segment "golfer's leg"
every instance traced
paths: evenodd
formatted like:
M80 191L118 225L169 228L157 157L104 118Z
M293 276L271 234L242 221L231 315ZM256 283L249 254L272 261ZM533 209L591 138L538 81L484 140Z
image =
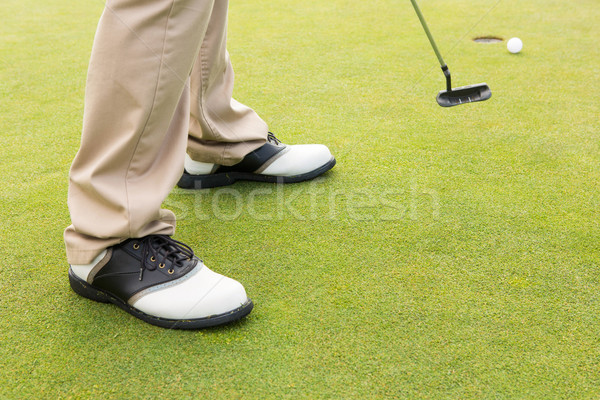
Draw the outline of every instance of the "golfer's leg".
M188 153L193 160L224 165L232 165L238 162L247 154L264 144L268 133L267 124L251 109L232 98L234 74L226 47L227 15L228 0L215 2L206 34L191 75L191 110L190 133L188 145Z
M189 106L186 90L188 78L207 27L214 0L108 0L99 24L94 43L87 82L83 130L81 147L73 163L70 175L69 202L72 224L65 232L68 261L72 264L88 264L100 251L127 238L156 234L172 234L175 225L174 214L160 209L161 204L181 175L186 144Z

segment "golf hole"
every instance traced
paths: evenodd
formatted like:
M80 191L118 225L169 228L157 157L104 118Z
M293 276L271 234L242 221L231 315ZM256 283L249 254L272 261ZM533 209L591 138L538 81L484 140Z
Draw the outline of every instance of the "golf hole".
M484 36L480 37L477 37L473 39L474 42L481 43L496 43L501 42L504 40L502 38L493 36Z

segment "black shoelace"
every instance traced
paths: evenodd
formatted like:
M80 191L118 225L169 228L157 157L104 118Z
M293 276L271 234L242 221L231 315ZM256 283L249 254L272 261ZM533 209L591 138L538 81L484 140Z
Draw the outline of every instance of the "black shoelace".
M277 139L275 135L272 132L268 132L267 138L268 142L272 143L276 145L278 145L282 143L279 139Z
M171 265L168 271L169 275L175 273L175 267L183 267L185 263L193 259L194 253L192 249L187 245L164 235L151 235L140 239L142 246L142 261L140 269L139 281L143 279L144 270L154 271L157 268L165 268L167 261L171 261Z

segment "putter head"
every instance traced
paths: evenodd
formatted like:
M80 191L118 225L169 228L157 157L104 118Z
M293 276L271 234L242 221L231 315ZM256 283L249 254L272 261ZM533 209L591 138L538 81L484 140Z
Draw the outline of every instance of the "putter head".
M474 102L488 100L491 96L491 91L489 87L486 83L477 84L455 88L449 91L447 90L440 91L437 96L437 101L440 106L445 107L449 107Z

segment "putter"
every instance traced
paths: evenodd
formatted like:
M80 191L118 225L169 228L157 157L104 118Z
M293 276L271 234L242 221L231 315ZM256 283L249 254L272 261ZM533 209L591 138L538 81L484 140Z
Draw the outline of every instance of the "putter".
M443 107L449 107L474 102L488 100L491 96L491 91L488 85L483 83L465 86L452 89L450 72L439 51L431 33L421 12L415 0L411 0L413 6L435 53L438 59L446 79L446 85L447 89L439 92L436 99L438 104Z

